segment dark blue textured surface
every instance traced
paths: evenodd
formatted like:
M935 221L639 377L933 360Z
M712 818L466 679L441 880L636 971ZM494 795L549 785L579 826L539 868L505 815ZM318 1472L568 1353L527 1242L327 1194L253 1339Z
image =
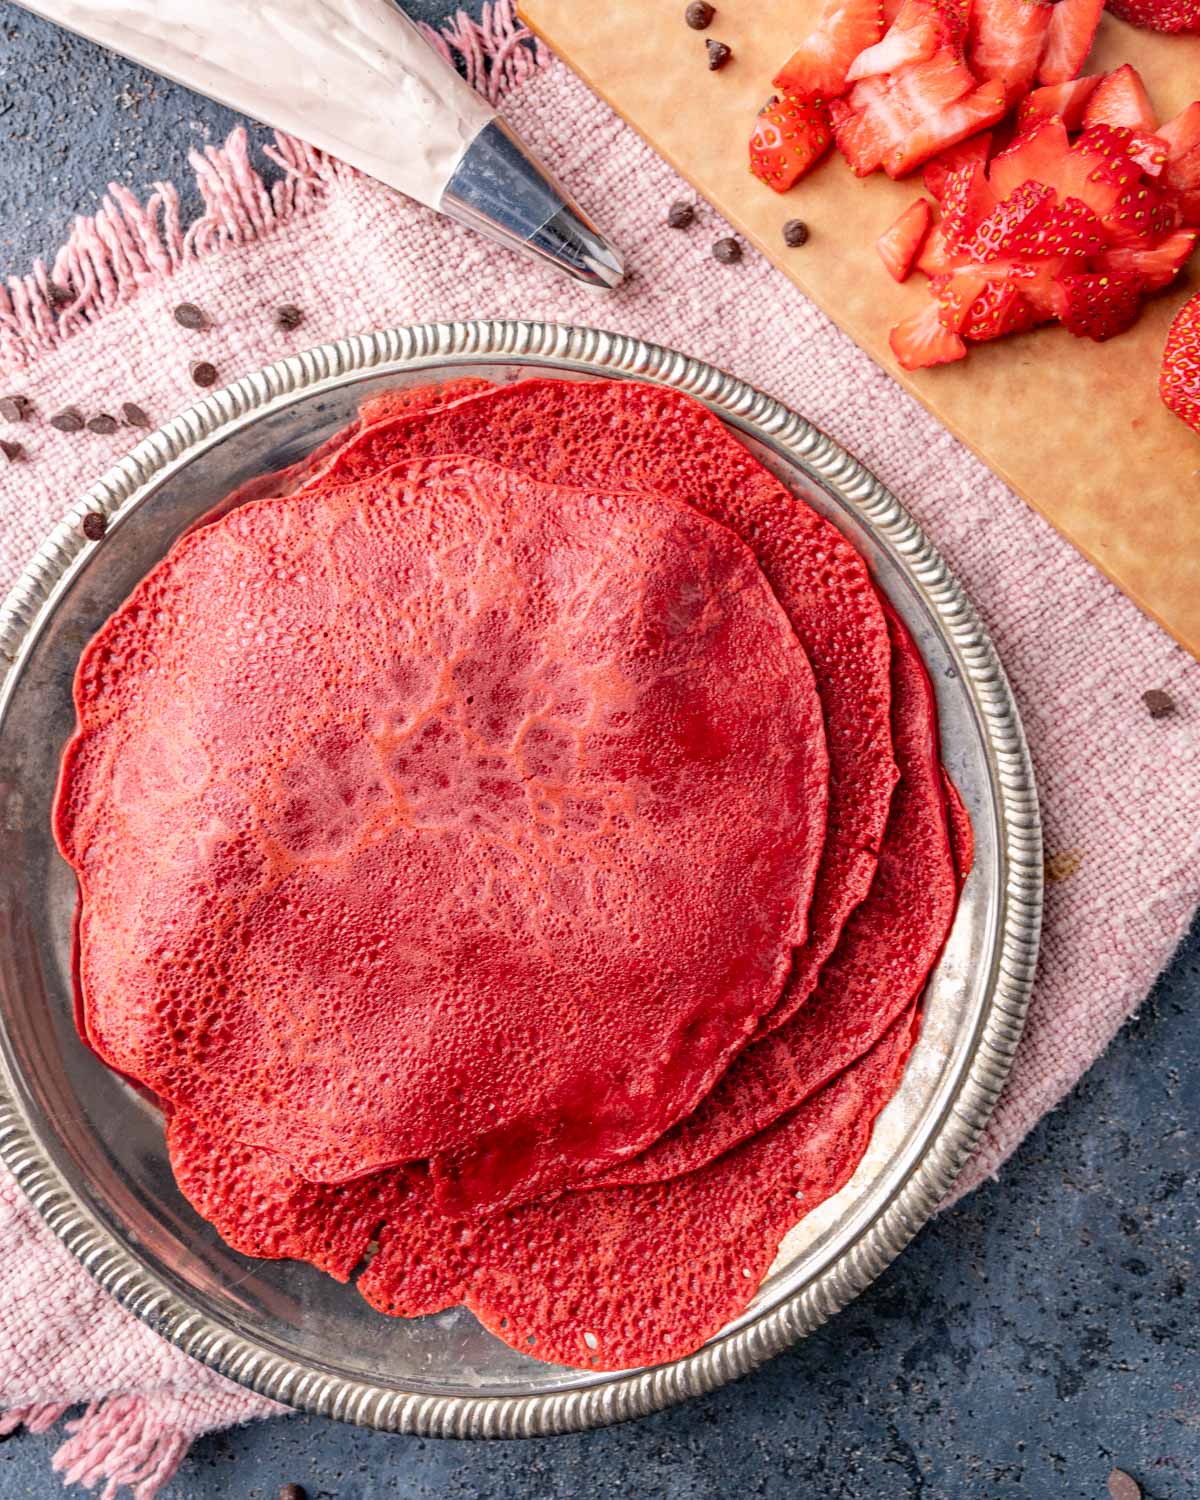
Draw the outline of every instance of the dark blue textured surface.
M1193 1269L1200 1217L1195 1126L1200 1113L1200 1044L1194 1022L1200 999L1200 924L1140 1014L1062 1107L1040 1125L1001 1177L929 1227L882 1280L832 1324L755 1375L723 1391L643 1422L581 1436L526 1443L472 1444L385 1437L306 1417L265 1424L201 1441L168 1491L170 1500L270 1500L289 1479L330 1500L583 1500L651 1496L666 1500L722 1500L728 1496L802 1500L1104 1500L1106 1474L1116 1464L1138 1476L1147 1500L1187 1500L1200 1494L1200 1281ZM24 270L34 255L52 253L73 213L93 210L104 184L114 176L140 190L157 175L186 183L186 146L222 139L237 117L0 2L0 272ZM0 1446L0 1500L52 1496L58 1488L47 1467L58 1435L20 1436ZM448 7L437 0L413 0L410 10L433 18Z

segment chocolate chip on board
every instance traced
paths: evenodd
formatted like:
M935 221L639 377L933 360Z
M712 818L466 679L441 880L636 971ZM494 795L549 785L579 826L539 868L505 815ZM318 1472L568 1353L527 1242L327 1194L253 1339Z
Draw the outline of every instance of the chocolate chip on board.
M704 0L694 0L686 6L684 17L687 26L694 30L704 30L710 25L715 15L715 8Z
M726 237L716 240L712 247L712 255L719 263L727 265L740 261L742 257L742 247L739 241L732 237Z
M667 226L677 229L683 229L689 227L695 220L695 209L694 205L684 200L677 200L670 205L667 215Z
M1171 716L1176 712L1176 704L1172 697L1162 689L1155 688L1148 690L1142 694L1142 700L1152 719L1159 719Z
M708 38L705 44L709 71L715 71L721 69L732 58L732 51L728 44Z
M782 233L785 243L790 247L798 247L803 245L808 241L810 234L809 228L805 222L799 219L789 219L783 226Z

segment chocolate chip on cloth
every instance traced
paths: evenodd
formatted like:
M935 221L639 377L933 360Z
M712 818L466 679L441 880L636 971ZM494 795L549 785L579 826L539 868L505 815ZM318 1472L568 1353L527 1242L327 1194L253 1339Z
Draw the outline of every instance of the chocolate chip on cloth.
M8 422L22 422L27 420L31 413L32 405L28 397L21 395L10 395L0 398L0 418Z
M208 327L208 319L204 312L194 303L184 302L177 305L173 310L173 317L179 325L190 330L201 330Z
M49 418L49 423L54 429L66 433L74 433L84 430L85 422L78 408L73 406L64 409Z
M1142 1500L1142 1490L1137 1481L1125 1471L1114 1468L1110 1473L1107 1480L1107 1487L1111 1500Z
M275 323L278 328L285 331L291 331L300 326L304 319L303 311L297 306L293 304L284 304L276 309L275 318Z
M101 435L110 435L116 432L119 425L115 417L107 413L101 413L88 420L86 424L88 430L93 433Z
M721 69L732 58L732 50L728 45L722 42L710 39L705 42L707 54L709 71L715 71Z
M24 446L19 442L7 439L0 439L0 453L11 464L25 459L26 453Z
M740 242L732 237L726 237L716 240L712 247L712 256L720 263L726 265L735 264L741 260L743 252Z
M1164 690L1155 688L1148 690L1142 694L1142 699L1152 719L1159 719L1172 716L1176 713L1176 705L1172 697Z
M138 428L149 428L151 423L148 415L142 407L136 403L130 401L122 402L121 415L126 425Z
M667 216L667 226L677 229L683 229L689 227L695 220L695 210L694 205L684 200L677 200L670 205Z
M211 362L201 360L193 363L190 368L190 375L193 382L201 388L208 388L217 384L218 376L217 368Z

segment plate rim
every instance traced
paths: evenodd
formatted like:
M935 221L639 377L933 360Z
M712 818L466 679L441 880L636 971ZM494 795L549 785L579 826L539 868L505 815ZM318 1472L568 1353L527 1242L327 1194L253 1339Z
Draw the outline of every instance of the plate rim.
M849 508L892 551L960 659L989 752L1002 862L998 941L972 1056L917 1164L877 1216L821 1272L742 1327L669 1364L626 1373L571 1391L473 1397L408 1393L337 1375L280 1355L198 1312L147 1269L92 1214L38 1140L22 1108L5 1059L0 1058L0 1155L38 1214L99 1284L160 1335L229 1379L289 1406L383 1430L427 1436L482 1437L544 1436L580 1431L648 1414L736 1379L819 1327L875 1280L931 1216L973 1150L1003 1087L1023 1028L1037 959L1042 907L1042 847L1036 787L1019 713L989 635L945 561L895 496L846 450L785 404L707 362L628 335L583 326L530 320L473 320L402 325L333 342L284 358L209 395L144 439L81 497L40 547L0 608L0 709L53 592L88 546L79 521L87 510L111 516L157 486L172 468L295 399L360 378L491 358L653 381L685 392L789 458Z

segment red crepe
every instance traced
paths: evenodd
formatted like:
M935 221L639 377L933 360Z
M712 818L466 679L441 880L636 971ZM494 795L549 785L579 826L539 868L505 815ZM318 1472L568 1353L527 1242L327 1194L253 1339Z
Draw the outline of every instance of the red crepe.
M477 453L535 477L571 484L605 483L679 498L735 531L749 544L812 662L826 724L830 758L828 833L805 946L799 951L786 993L766 1024L779 1026L807 999L847 917L868 891L896 777L889 732L889 643L881 608L863 560L840 532L778 482L703 405L670 389L638 382L531 379L393 421L387 396L364 408L362 430L336 454L326 474L335 481L377 474L386 464L412 455ZM469 1185L463 1184L462 1202L470 1200Z
M80 728L65 754L55 830L82 888L80 968L88 1037L104 1059L226 1136L279 1152L307 1178L333 1183L433 1154L468 1153L487 1203L562 1185L641 1149L696 1104L780 993L803 923L822 842L826 764L819 709L807 660L748 548L729 531L682 505L653 495L552 487L474 459L410 463L363 485L324 486L247 506L184 539L111 619L85 652L75 688Z
M586 1368L618 1369L665 1362L689 1354L747 1308L790 1228L847 1182L866 1149L874 1119L896 1089L915 1034L915 1010L909 1009L865 1056L773 1128L698 1172L650 1186L577 1191L548 1202L529 1203L484 1220L457 1222L437 1215L427 1185L400 1171L339 1188L312 1188L260 1151L248 1162L244 1152L212 1140L184 1116L171 1120L171 1161L182 1190L234 1247L255 1255L308 1258L344 1280L377 1234L378 1249L357 1285L370 1304L389 1315L418 1316L463 1302L503 1341L542 1360Z
M893 643L892 678L893 741L901 772L870 893L850 918L809 1002L786 1023L742 1051L695 1111L640 1156L611 1170L600 1179L604 1184L647 1183L690 1172L770 1125L870 1048L920 992L946 941L956 908L960 885L948 833L944 778L938 755L936 707L928 674L907 629L888 608Z

